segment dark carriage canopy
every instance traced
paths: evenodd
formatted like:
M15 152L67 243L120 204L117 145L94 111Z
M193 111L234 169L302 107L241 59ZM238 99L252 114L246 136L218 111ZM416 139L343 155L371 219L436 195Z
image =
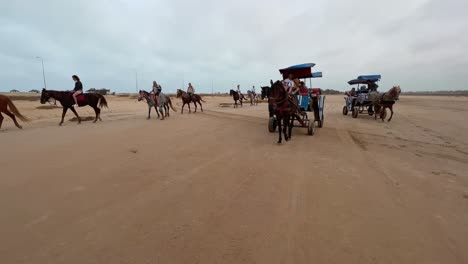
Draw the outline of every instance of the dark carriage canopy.
M302 79L305 78L316 78L318 77L313 77L312 68L317 64L313 63L305 63L303 64L295 65L282 69L279 70L282 75L284 79L288 78L288 75L291 74L296 78Z

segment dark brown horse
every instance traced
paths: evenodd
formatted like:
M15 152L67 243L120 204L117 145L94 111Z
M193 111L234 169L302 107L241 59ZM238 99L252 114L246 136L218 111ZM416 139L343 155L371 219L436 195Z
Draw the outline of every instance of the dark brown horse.
M300 112L295 95L292 100L291 98L285 89L281 80L274 83L271 79L271 86L269 94L269 109L273 109L272 110L276 117L279 131L279 138L278 143L282 143L281 128L281 120L283 120L283 131L286 141L290 140L292 137L292 131L294 119L298 120L302 126L306 126L300 116ZM289 130L287 129L289 126Z
M272 89L268 86L262 86L261 89L261 99L264 100L265 98L269 99L270 95L270 90ZM268 106L269 113L269 117L271 117L275 114L274 113L270 104Z
M197 102L200 106L201 110L202 113L203 111L203 107L201 103L201 102L205 102L201 97L201 96L197 94L193 94L191 98L190 95L184 91L180 89L178 89L177 92L177 98L181 98L183 103L182 109L181 112L183 115L183 110L185 105L187 104L189 109L189 113L191 113L190 103L193 102L195 106L195 110L194 113L198 112L197 111Z
M10 98L4 95L0 95L0 129L1 127L3 122L4 116L3 118L2 112L9 116L14 122L15 126L19 128L20 130L23 127L19 125L16 119L17 116L21 121L27 122L28 120L27 118L20 114L20 113Z
M237 104L238 100L242 108L243 104L243 100L245 100L245 97L241 94L238 93L238 92L231 89L230 91L230 95L232 96L235 103L234 106L234 108L238 108L238 102Z
M401 90L400 86L393 86L388 92L381 94L376 91L372 91L369 95L369 98L372 102L374 107L375 115L375 119L377 119L377 115L380 114L379 118L384 122L387 114L386 109L389 108L391 112L391 116L388 120L389 123L392 119L394 114L393 110L393 106L395 103L395 101L399 100L399 96L401 92Z
M282 132L287 142L290 138L292 130L291 112L288 94L284 88L282 83L279 80L275 83L271 80L272 85L270 89L270 94L268 102L276 118L279 133L278 144L282 143Z
M72 92L64 91L59 91L49 90L43 89L40 100L41 104L45 104L47 102L52 98L60 102L63 108L63 111L61 121L58 125L63 125L65 115L69 108L75 114L78 119L78 123L81 124L81 119L73 106L75 104L74 100L72 96ZM78 106L80 107L88 105L94 109L96 115L95 119L93 123L96 123L98 119L102 121L100 117L101 107L108 107L107 102L104 96L100 94L94 93L84 93L77 96Z

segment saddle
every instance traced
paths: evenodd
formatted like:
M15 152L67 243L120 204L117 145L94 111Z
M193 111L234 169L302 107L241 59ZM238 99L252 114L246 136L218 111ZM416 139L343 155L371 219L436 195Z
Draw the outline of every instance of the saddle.
M83 94L78 95L77 97L77 101L79 106L83 106L88 104L87 98L86 98L85 94L81 93ZM75 92L70 92L69 95L71 99L72 101L73 99L73 93Z

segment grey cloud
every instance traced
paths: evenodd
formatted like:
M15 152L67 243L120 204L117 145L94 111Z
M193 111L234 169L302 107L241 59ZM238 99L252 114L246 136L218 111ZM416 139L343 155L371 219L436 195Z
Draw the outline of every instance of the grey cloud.
M405 89L462 89L468 78L465 74L468 58L463 49L468 43L468 21L462 11L468 8L466 1L451 0L442 2L433 0L357 1L334 0L328 1L235 1L128 1L89 0L72 2L47 0L49 1L3 1L0 5L0 90L20 89L25 90L42 87L40 62L33 58L38 55L44 56L49 86L56 89L67 89L72 87L70 76L75 73L81 76L86 87L105 87L120 91L134 91L134 73L138 70L140 86L149 89L152 80L157 80L170 92L190 81L201 91L210 91L213 80L217 91L226 91L239 82L244 89L253 85L267 84L269 80L280 78L278 68L305 62L317 62L316 70L324 71L324 78L313 82L323 88L346 89L346 81L360 74L382 73L383 77L381 88L399 84Z

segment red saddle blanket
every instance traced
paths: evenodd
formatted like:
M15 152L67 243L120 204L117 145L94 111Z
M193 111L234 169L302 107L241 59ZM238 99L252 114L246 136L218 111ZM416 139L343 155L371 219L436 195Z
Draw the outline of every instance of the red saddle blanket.
M81 94L77 96L77 101L79 106L84 106L88 104L88 102L86 96L83 94ZM70 95L71 98L73 96L73 92L71 92ZM73 98L72 99L73 101Z

